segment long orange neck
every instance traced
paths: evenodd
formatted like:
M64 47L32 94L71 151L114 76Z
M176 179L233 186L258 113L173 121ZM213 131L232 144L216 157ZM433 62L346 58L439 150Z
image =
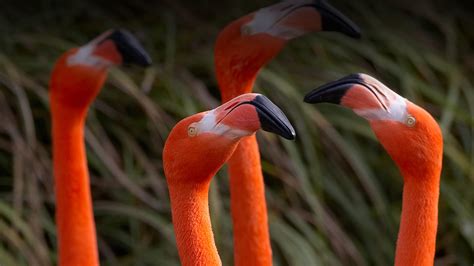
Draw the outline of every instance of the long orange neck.
M272 252L270 242L265 194L264 181L262 173L260 157L258 146L255 135L242 139L234 154L228 162L230 177L231 202L234 236L234 257L235 265L272 265Z
M408 265L416 265L425 266L434 264L435 248L438 218L438 205L440 177L441 166L439 169L435 169L425 176L419 176L413 177L409 176L405 176L405 181L403 193L403 202L401 219L396 251L395 265L401 266Z
M241 36L241 26L251 18L250 16L244 16L230 24L220 32L216 42L214 62L217 80L221 92L223 103L242 94L251 92L258 73L265 64L266 64L280 52L286 43L286 40L273 37L269 35L263 34L252 36Z
M243 265L247 266L258 265L272 265L272 254L269 233L267 211L264 187L264 183L258 146L255 135L242 139L236 150L228 162L230 179L231 206L234 234L234 261L237 266ZM222 97L223 103L241 94L252 92L253 86L260 69L276 55L285 46L285 41L278 41L268 36L258 36L251 40L242 40L232 41L233 36L240 36L240 24L248 18L243 18L234 22L224 29L218 38L215 51L215 60L216 74Z
M272 253L269 234L267 211L263 176L261 166L260 155L257 141L255 136L250 136L242 139L228 163L228 168L230 179L231 209L233 225L234 245L234 262L236 266L268 265L272 265ZM252 91L254 82L259 69L253 73L245 72L237 76L235 80L230 80L229 82L221 84L222 92L222 101L225 102L240 94Z
M95 227L93 215L84 139L84 123L86 114L86 110L70 109L59 104L51 102L53 129L52 127L53 141L53 161L56 196L56 221L58 229L59 245L59 265L99 265L96 237Z
M210 218L208 200L209 185L212 175L203 182L196 184L191 184L175 183L169 182L169 187L172 212L172 218L175 230L177 244L182 266L200 265L213 266L221 265L221 263L214 240ZM168 175L168 180L177 179L181 179L175 176L169 177Z
M219 86L221 89L221 94L222 104L242 94L248 93L252 92L253 88L258 72L261 68L254 69L250 68L245 69L245 71L235 73L231 73L227 70L219 70L222 68L216 68L217 75L225 77L219 82Z

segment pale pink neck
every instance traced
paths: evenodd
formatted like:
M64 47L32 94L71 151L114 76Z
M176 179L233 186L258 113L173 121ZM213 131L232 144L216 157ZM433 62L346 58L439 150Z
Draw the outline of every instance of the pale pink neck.
M95 226L94 222L87 164L84 140L84 124L86 111L69 109L52 102L51 105L52 113L53 157L53 164L55 184L56 200L56 219L58 231L59 251L59 265L99 265Z
M172 218L175 230L176 239L181 262L182 266L201 265L215 266L221 264L220 260L214 240L210 218L208 200L209 184L211 177L209 177L208 181L204 183L194 184L177 184L169 183L169 187L172 211ZM180 179L173 176L171 179Z
M418 265L422 266L427 265L433 265L435 253L437 227L438 221L438 207L440 174L440 168L430 174L415 177L405 176L405 181L403 193L402 213L396 251L395 265Z

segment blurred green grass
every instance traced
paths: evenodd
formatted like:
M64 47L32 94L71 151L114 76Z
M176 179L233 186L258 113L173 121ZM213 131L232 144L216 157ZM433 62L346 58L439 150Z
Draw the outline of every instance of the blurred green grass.
M297 129L298 141L289 142L265 133L258 134L263 160L275 265L391 265L393 261L401 204L402 179L393 163L377 142L368 125L349 111L327 105L315 107L301 103L305 92L323 83L353 72L366 72L374 75L405 97L429 110L441 124L445 138L445 155L441 187L436 265L471 265L474 261L474 49L474 17L469 3L446 1L386 1L344 2L331 1L363 28L364 38L358 42L332 33L314 34L294 41L260 74L255 91L266 94L284 110ZM56 58L69 47L80 45L110 27L127 27L140 38L155 60L154 66L144 72L139 69L114 69L88 116L86 139L100 251L103 265L179 265L172 228L167 190L161 164L161 151L168 132L177 121L187 115L216 106L219 97L214 76L212 56L214 40L220 28L237 17L274 2L245 0L236 2L208 1L188 3L169 0L153 2L71 1L67 3L55 0L27 1L5 1L0 17L0 265L55 265L57 251L54 220L54 186L51 173L50 132L47 86L50 72ZM232 265L232 241L228 181L222 170L211 186L210 200L215 236L224 265Z

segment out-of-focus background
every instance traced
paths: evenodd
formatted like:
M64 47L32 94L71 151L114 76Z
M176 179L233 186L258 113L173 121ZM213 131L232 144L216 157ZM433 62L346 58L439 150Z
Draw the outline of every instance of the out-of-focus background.
M363 39L356 41L334 33L313 34L293 41L260 74L254 90L267 95L285 111L297 129L298 137L294 143L266 133L258 133L262 154L275 265L389 265L393 263L401 206L402 179L395 165L376 140L367 123L349 111L330 105L313 106L302 103L303 94L319 85L354 72L369 72L400 94L428 110L440 122L445 138L444 168L442 176L436 258L436 265L473 265L474 254L474 4L444 0L434 1L353 1L333 0L333 4L363 28ZM101 260L103 265L178 265L166 184L162 169L161 152L168 132L177 121L186 116L215 106L219 99L213 68L213 47L216 35L228 22L257 9L276 2L271 0L209 1L117 1L1 0L0 16L0 265L51 265L56 263L57 250L54 217L54 187L51 170L51 144L48 99L48 79L55 60L67 49L83 44L108 28L124 27L136 34L151 54L155 63L148 70L119 68L112 70L106 85L90 110L87 123L86 140ZM224 265L232 265L232 228L229 211L229 187L225 170L214 179L210 195L210 204L215 237Z

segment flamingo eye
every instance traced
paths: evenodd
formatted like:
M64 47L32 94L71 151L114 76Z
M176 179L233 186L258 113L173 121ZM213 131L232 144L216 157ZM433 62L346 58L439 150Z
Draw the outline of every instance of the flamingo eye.
M196 123L193 123L189 125L188 130L188 135L189 137L193 137L197 135L198 132Z
M409 127L414 127L416 125L416 121L415 117L411 116L413 115L408 115L406 122L406 125Z

